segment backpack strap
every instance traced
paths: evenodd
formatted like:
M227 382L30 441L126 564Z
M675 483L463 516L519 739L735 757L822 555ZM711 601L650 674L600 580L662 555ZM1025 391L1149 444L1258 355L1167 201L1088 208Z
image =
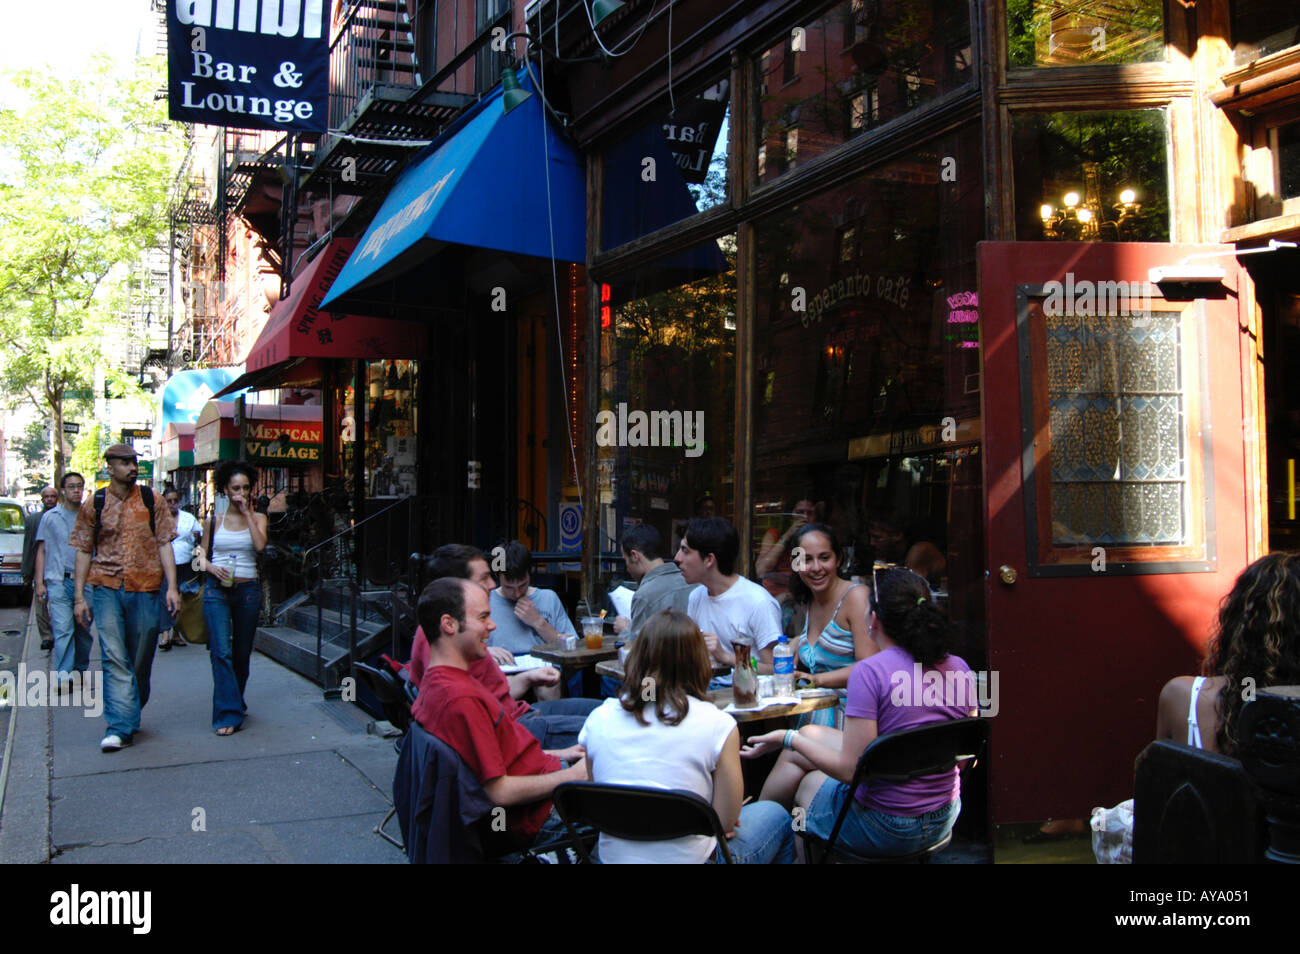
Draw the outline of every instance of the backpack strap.
M97 550L97 540L107 493L107 488L100 488L94 492L93 498L93 502L95 513L95 521L92 533L92 554Z
M146 508L148 515L151 537L156 536L155 515L154 511L155 497L153 490L149 486L141 485L140 490L142 501Z

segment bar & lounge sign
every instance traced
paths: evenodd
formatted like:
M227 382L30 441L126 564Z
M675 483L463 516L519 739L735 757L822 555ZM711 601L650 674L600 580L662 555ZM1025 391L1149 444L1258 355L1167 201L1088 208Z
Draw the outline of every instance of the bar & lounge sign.
M284 131L325 132L327 127L328 67L329 59L325 0L169 0L167 7L169 115L173 120L239 128Z

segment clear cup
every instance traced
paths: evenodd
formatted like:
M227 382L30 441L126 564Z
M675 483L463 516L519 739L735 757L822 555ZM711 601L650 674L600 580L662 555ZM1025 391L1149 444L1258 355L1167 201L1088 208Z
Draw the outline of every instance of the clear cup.
M587 649L598 650L603 647L603 632L604 626L603 619L597 616L587 616L582 618L581 622L583 635L585 639Z

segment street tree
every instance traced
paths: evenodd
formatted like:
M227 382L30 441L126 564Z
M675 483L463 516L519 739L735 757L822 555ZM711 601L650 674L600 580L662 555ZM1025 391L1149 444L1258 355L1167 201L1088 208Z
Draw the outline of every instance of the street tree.
M69 77L26 71L0 76L0 255L0 311L6 319L0 326L0 392L11 407L26 402L51 419L54 432L61 435L66 400L88 397L100 368L104 376L125 385L130 378L110 360L128 332L119 319L127 269L148 248L163 247L168 238L167 189L180 155L179 129L166 121L165 104L154 96L162 81L161 59L138 59L131 71L101 56L81 75ZM55 441L55 480L65 469L62 441Z

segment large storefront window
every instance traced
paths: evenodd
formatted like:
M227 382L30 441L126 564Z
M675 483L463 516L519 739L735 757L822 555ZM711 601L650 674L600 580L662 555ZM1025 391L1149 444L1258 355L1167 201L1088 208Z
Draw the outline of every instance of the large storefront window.
M949 602L952 619L982 626L982 515L978 309L975 250L983 229L979 134L975 127L919 146L910 155L756 223L757 255L754 378L754 517L750 542L758 578L772 593L789 605L790 555L769 552L791 524L812 519L830 525L847 553L849 574L868 580L875 563L913 564ZM802 623L790 605L786 626L796 632ZM947 158L960 170L953 182L943 172Z
M1102 4L1093 0L1007 0L1008 58L1010 67L1054 67L1159 61L1164 58L1163 0L1110 0Z
M1013 149L1017 239L1025 241L1050 240L1079 241L1169 241L1170 230L1167 125L1164 109L1108 112L1025 113L1013 118Z
M603 158L602 247L612 249L691 216L725 204L729 198L728 174L730 79L722 73L698 90L662 104L649 122L607 150Z
M862 134L914 110L974 78L968 0L926 0L889 4L874 0L845 0L814 20L797 27L758 57L758 110L760 121L756 179L761 183L772 180Z
M626 527L639 522L652 523L674 549L686 521L695 515L734 515L734 451L736 260L736 235L728 234L668 257L602 290L601 376L597 442L602 552L618 554L618 541Z

